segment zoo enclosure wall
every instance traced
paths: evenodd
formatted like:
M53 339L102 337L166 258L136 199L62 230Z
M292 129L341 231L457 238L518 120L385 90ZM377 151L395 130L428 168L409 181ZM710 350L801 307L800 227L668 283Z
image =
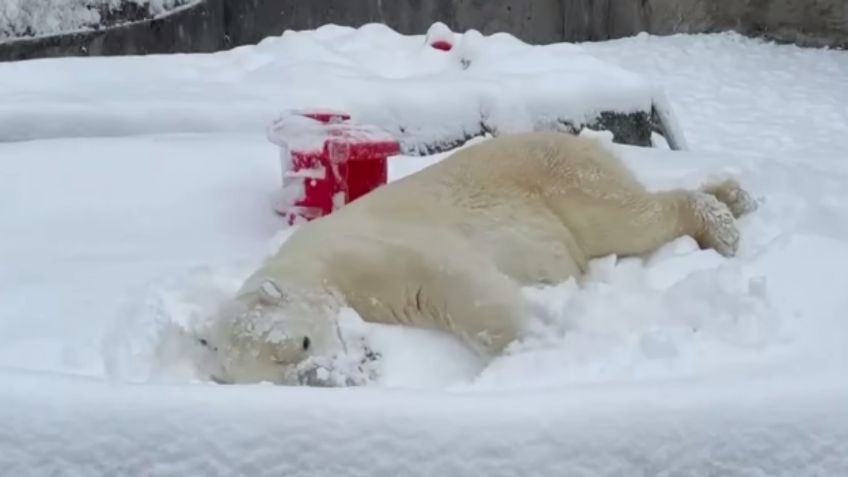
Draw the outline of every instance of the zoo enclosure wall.
M435 21L443 21L456 32L474 28L485 34L505 31L529 43L542 44L566 41L592 41L624 37L643 32L659 34L715 32L733 30L743 34L806 46L848 48L848 0L390 0L200 0L192 5L159 18L109 26L90 31L58 33L47 37L18 38L0 43L0 61L44 57L216 51L236 46L255 43L268 36L280 34L287 29L310 29L329 23L356 26L372 22L384 23L402 33L421 34Z

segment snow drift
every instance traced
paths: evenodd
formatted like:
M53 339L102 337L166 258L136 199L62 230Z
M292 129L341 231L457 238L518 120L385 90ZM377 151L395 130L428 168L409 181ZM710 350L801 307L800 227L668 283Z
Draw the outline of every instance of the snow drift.
M655 102L673 135L685 149L684 136L674 122L662 92L639 75L593 57L577 45L564 44L532 46L506 34L484 36L475 31L452 35L456 46L449 53L429 47L424 35L401 35L387 27L373 23L357 29L329 25L310 32L289 31L256 44L214 54L76 59L0 64L0 75L11 88L0 106L0 141L57 137L108 136L171 132L256 132L288 110L321 108L347 112L356 121L383 127L398 137L407 153L425 153L443 150L485 133L564 128L593 123L602 112L650 113ZM61 83L51 80L58 74L68 79Z

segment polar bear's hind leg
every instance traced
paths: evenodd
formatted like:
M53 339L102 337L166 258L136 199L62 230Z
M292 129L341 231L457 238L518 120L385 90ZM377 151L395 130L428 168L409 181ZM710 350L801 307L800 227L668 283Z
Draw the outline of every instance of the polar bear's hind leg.
M712 248L725 256L733 256L738 248L739 235L734 218L752 210L755 203L745 191L732 179L706 186L701 190L680 189L656 192L649 192L628 169L618 157L601 147L584 142L573 145L574 140L560 136L549 139L561 143L547 154L546 182L542 194L547 205L573 234L580 248L589 259L614 254L621 256L641 255L652 252L666 243L684 235L693 236L702 248Z
M722 181L709 183L703 186L700 190L706 193L714 196L728 207L735 218L737 218L757 210L757 202L748 192L741 187L737 180L730 178Z
M714 196L700 191L692 191L690 195L689 204L693 218L692 224L686 233L694 238L702 248L712 248L722 255L729 257L736 254L740 237L734 215L728 206Z

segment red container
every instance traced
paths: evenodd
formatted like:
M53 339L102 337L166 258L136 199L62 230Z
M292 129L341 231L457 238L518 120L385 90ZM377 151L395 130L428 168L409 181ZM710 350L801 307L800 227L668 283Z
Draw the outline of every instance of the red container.
M287 217L290 224L311 220L326 215L364 195L387 182L387 157L400 154L400 144L389 132L375 126L350 123L348 115L331 111L296 111L275 122L269 132L269 139L281 148L283 195L276 207L277 212Z

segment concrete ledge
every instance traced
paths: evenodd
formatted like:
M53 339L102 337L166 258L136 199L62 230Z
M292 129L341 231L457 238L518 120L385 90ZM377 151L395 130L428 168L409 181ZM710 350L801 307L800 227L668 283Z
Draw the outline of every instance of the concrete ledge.
M613 142L620 144L647 147L653 147L652 133L660 134L665 139L672 150L683 150L685 142L673 125L667 123L654 107L650 112L644 111L625 113L610 111L601 112L597 117L590 121L578 124L569 121L561 120L544 128L538 129L564 131L575 134L579 133L585 128L609 131L613 136ZM471 139L489 134L498 135L485 124L481 123L479 131L466 132L461 136L446 138L422 146L401 142L402 153L408 155L427 155L446 152L462 145Z

